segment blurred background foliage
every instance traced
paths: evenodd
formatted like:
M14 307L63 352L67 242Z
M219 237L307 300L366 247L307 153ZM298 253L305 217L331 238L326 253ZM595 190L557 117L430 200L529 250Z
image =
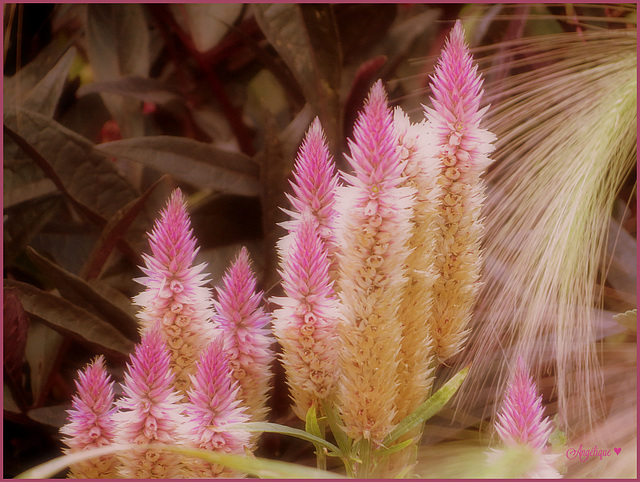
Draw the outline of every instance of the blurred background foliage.
M422 119L421 104L429 102L428 76L454 20L462 17L470 43L486 79L486 101L492 103L487 126L499 134L495 164L488 174L489 187L487 252L493 257L492 244L506 220L524 213L500 212L500 205L517 203L504 189L519 193L511 182L542 165L517 146L545 139L544 118L533 115L573 98L588 110L593 97L573 96L586 85L566 81L522 111L522 93L532 92L551 81L633 53L619 71L635 70L636 4L303 4L157 4L4 4L3 170L4 476L9 477L61 453L58 430L65 420L77 370L101 352L117 381L138 334L131 298L142 289L135 283L151 224L174 186L188 194L195 234L201 245L198 261L207 262L213 287L241 246L248 246L267 297L278 292L276 241L285 232L278 226L296 151L312 118L319 115L339 169L347 168L342 156L356 115L371 84L380 77L386 82L392 104L402 106L415 122ZM568 477L635 476L635 353L636 313L614 318L636 306L636 200L635 137L624 145L614 136L609 144L618 150L616 178L609 184L603 214L609 242L598 241L586 264L597 257L597 283L589 271L580 281L598 296L578 300L603 316L588 320L589 349L571 384L556 366L540 363L535 367L550 415L560 412L559 425L580 427L571 433L578 442L625 447L617 461L568 464ZM475 385L473 398L463 392L454 409L440 413L426 430L418 471L424 477L470 476L491 435L489 421L505 376L490 356L473 349L482 339L459 357L458 365L481 357L491 374ZM260 454L282 460L314 464L311 448L265 434ZM277 368L271 420L293 424L281 369ZM537 349L567 342L567 332L526 333ZM488 344L495 358L502 355L515 336L506 332ZM563 110L555 125L580 125L584 112ZM619 135L628 140L636 131L635 104ZM497 286L502 260L491 265L488 286ZM495 309L490 288L479 302L480 311ZM597 89L616 91L615 78L601 77ZM491 337L491 327L478 315L476 333ZM584 377L596 379L583 397ZM579 168L568 158L562 160L570 171ZM522 79L537 79L538 85L527 85ZM589 237L573 241L594 245ZM533 195L526 206L540 204ZM542 120L527 125L528 117Z

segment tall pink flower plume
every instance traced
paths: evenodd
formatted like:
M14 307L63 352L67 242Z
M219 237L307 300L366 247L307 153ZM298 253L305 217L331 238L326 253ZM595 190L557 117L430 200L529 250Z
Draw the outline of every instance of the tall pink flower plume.
M319 234L325 245L333 265L336 263L335 256L336 248L335 229L338 213L335 208L335 198L339 180L332 157L329 152L322 126L318 118L315 118L308 130L304 140L299 150L294 166L292 186L293 195L286 194L293 209L284 211L291 216L292 220L282 224L291 233L296 223L300 222L303 212L310 211L317 221ZM279 244L282 252L286 237ZM338 268L334 265L332 271Z
M435 149L434 162L438 164L440 171L435 182L442 188L436 232L436 255L434 265L437 277L433 287L434 300L430 325L437 358L443 362L460 351L468 334L468 328L479 285L479 279L482 262L480 247L483 228L481 221L481 208L485 198L484 189L480 176L491 161L487 156L493 149L492 142L495 136L478 126L486 108L480 109L482 78L478 73L464 38L464 31L461 23L458 19L441 54L431 86L433 93L433 109L425 107L430 132L429 140Z
M67 453L76 453L87 449L99 447L112 443L115 439L115 424L113 418L115 410L114 401L113 382L105 369L104 358L100 355L80 373L76 382L77 394L72 397L72 409L68 411L68 423L62 427L60 431L67 436L63 441L68 447ZM96 459L72 465L70 477L75 478L114 478L116 474L117 459L110 454Z
M477 66L473 64L473 58L466 43L464 29L460 20L457 20L442 52L431 82L433 109L425 107L427 117L431 123L437 136L436 143L442 147L442 152L451 164L444 164L448 167L456 166L463 178L480 173L493 161L486 156L495 149L491 144L495 139L494 135L478 126L489 106L480 109L483 79L477 72Z
M192 378L192 387L188 393L189 400L185 405L186 423L182 426L183 439L186 444L198 448L226 453L243 454L250 443L250 432L238 430L225 430L225 425L248 422L249 418L238 397L239 385L232 375L227 362L222 339L215 339L205 350L197 364L195 374ZM185 463L187 467L186 478L221 478L238 477L237 473L227 468L198 459Z
M415 189L400 185L405 181L402 175L406 162L401 161L398 150L398 138L393 126L393 114L387 103L387 96L382 84L379 80L373 87L354 127L354 140L349 140L350 154L347 158L356 174L343 174L348 185L339 191L339 211L343 214L339 234L342 251L340 258L339 294L341 302L340 342L342 346L339 406L347 434L355 440L365 439L379 444L392 428L396 411L395 400L398 390L398 358L401 342L401 325L398 319L398 309L402 297L408 252L407 243L411 234L411 218Z
M183 419L181 413L180 396L173 389L174 375L170 368L170 355L157 329L153 329L144 335L140 343L136 347L124 376L123 397L118 403L119 410L116 416L117 442L126 444L130 443L143 444L155 442L160 443L175 444L178 439ZM124 478L176 478L180 472L179 459L177 455L155 449L136 449L119 455L122 465L119 475Z
M251 268L248 251L243 247L235 261L223 276L223 288L216 287L218 300L214 301L215 309L213 319L217 329L221 331L224 342L224 350L228 357L233 376L240 383L240 396L253 421L266 421L268 395L272 374L270 368L274 355L271 346L273 342L270 325L271 317L264 309L261 303L263 293L256 290L256 278Z
M147 267L142 269L146 277L135 280L147 288L134 298L134 302L143 308L138 315L142 323L142 331L147 332L158 323L164 339L171 352L171 368L176 374L176 389L184 396L189 385L189 374L193 372L195 361L204 348L213 338L213 326L210 321L212 315L210 291L204 287L206 274L201 274L206 264L192 265L198 251L196 240L193 236L184 198L180 190L176 188L149 236L152 255L143 255Z
M338 358L337 322L339 314L337 303L329 273L331 263L325 245L322 240L316 218L307 210L293 229L289 246L282 256L280 273L285 296L271 299L283 307L274 312L274 332L283 348L282 359L294 404L294 413L304 421L307 411L314 402L321 412L321 401L326 400L334 394L339 373Z
M496 430L502 442L506 447L525 446L531 449L537 457L537 464L525 477L530 478L560 478L559 474L552 464L557 458L556 454L547 453L545 449L552 431L551 423L548 418L544 418L544 409L542 405L542 396L538 396L536 385L530 376L526 365L522 358L518 357L516 368L506 391L506 395L495 423ZM490 458L495 460L500 451L495 449Z

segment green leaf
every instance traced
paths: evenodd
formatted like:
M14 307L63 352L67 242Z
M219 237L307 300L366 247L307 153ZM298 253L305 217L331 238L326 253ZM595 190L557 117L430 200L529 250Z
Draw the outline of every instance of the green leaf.
M400 443L387 447L378 449L376 453L381 456L386 456L402 450L414 443L415 443L415 440L410 438Z
M352 451L352 442L341 427L339 416L335 413L334 408L331 404L323 402L324 413L326 414L327 420L332 433L335 438L338 445L343 453L350 456Z
M205 143L186 138L169 136L155 136L121 140L95 146L97 151L104 154L141 163L201 188L211 189L248 196L257 196L260 190L259 177L259 166L249 157L241 153L222 150Z
M260 432L275 433L292 436L325 447L331 451L335 452L338 456L343 457L342 451L337 447L331 443L319 437L298 429L292 428L287 426L274 423L262 422L248 422L246 423L239 423L226 425L224 430L243 430L251 432Z
M18 296L26 312L31 316L35 317L58 331L75 336L80 339L121 354L128 355L133 348L134 343L128 339L111 325L97 316L63 299L25 283L11 280L4 280L4 285L15 288Z
M178 446L161 446L166 450L187 456L196 457L206 460L211 463L217 463L238 471L263 478L294 478L298 479L321 478L343 478L343 476L329 472L300 465L266 459L228 454Z
M128 338L132 340L138 340L138 325L137 320L102 296L83 280L42 256L31 247L27 247L27 253L29 257L43 273L45 273L60 293L62 297L74 304L78 307L88 311L105 320Z
M58 42L51 42L37 57L11 77L5 77L3 89L6 110L27 109L35 111L47 117L52 118L77 50L73 47L63 50Z
M149 56L149 33L143 7L137 4L116 5L91 3L87 8L87 48L89 60L97 81L107 81L129 76L148 76L150 63ZM124 137L136 137L144 134L143 118L139 103L113 94L102 94L103 100L119 126Z
M213 463L222 465L240 472L263 478L343 478L339 475L303 466L289 463L238 455L215 452L175 445L150 444L147 448L152 449L169 451L189 457L199 458ZM37 479L50 478L71 465L103 455L111 454L142 447L139 445L112 445L88 450L56 458L19 474L16 478L23 479Z
M97 278L100 274L104 265L112 251L121 240L129 228L143 208L151 194L160 183L164 181L164 176L150 186L143 195L131 201L121 209L112 217L104 228L101 234L98 242L94 247L80 274L86 279L90 279Z
M71 465L104 455L113 454L123 451L129 450L141 446L132 444L122 445L116 444L112 444L106 446L82 451L77 453L70 454L55 458L23 472L16 476L17 479L48 479L52 478L57 474Z
M37 404L41 397L48 381L63 343L64 337L48 326L38 320L31 319L29 325L27 340L25 350L25 359L29 366L30 383L34 401ZM9 285L10 281L4 280L5 286ZM29 310L22 304L29 315Z
M383 444L386 446L415 427L421 424L439 412L456 392L466 377L470 368L466 367L456 374L433 395L413 412L400 422L392 432L384 439Z
M112 93L146 102L150 102L160 104L166 104L177 101L181 101L182 97L175 91L163 82L157 79L133 76L110 80L94 82L83 86L78 90L76 95L79 97L94 93Z
M338 149L341 144L341 119L338 93L341 79L342 55L339 35L334 14L334 5L267 4L252 4L257 21L266 37L291 70L302 89L306 99L311 105L314 112L318 113L326 133L330 149Z
M318 422L315 404L312 404L308 411L307 411L305 423L305 431L319 438L322 438L322 434Z
M108 156L95 151L91 142L43 115L28 110L21 110L16 113L5 113L4 120L6 125L20 136L46 160L52 171L46 174L61 188L65 190L79 203L103 217L103 223L123 206L137 196L135 190L118 172Z
M229 26L233 24L241 13L243 8L242 3L185 4L169 5L176 20L185 32L189 33L197 50L201 52L206 52L216 46L229 30Z

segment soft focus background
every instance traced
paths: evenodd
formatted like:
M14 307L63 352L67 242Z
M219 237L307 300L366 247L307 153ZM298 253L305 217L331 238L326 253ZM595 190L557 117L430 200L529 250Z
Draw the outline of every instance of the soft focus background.
M472 477L494 435L490 423L515 352L528 354L549 414L555 417L569 448L623 448L619 456L582 462L568 460L559 448L568 477L636 477L636 313L636 218L636 4L520 4L170 5L3 4L4 126L3 160L4 478L61 454L58 431L69 409L76 371L101 352L117 381L138 334L131 298L142 289L132 280L140 275L141 253L149 250L145 234L174 186L187 193L194 227L213 287L241 246L248 246L266 298L279 292L275 243L280 236L290 171L303 134L314 117L319 115L339 169L347 168L342 156L356 115L371 84L382 77L393 105L401 105L416 122L423 118L421 104L429 103L429 75L455 19L461 18L485 81L485 103L492 103L485 124L498 135L496 162L488 173L486 273L470 345L448 369L441 370L436 386L467 362L477 367L453 404L428 423L416 470L423 477ZM264 435L259 455L313 465L313 448L283 437ZM271 420L295 425L280 367L276 367Z

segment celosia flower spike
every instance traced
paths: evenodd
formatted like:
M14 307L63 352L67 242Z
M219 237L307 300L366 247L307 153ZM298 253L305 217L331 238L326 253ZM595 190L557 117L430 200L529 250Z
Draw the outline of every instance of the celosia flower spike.
M186 444L198 448L226 453L243 454L250 443L250 433L242 430L225 430L225 425L248 422L249 418L238 397L239 387L237 381L233 378L224 352L222 339L215 339L205 350L197 364L195 374L192 378L192 387L188 393L189 400L185 405L186 423L182 426L183 439ZM186 464L185 478L223 478L238 477L237 473L222 466L197 459L195 459Z
M432 381L432 370L433 346L428 322L433 300L432 290L435 279L434 255L438 203L441 193L441 188L436 182L440 169L440 164L434 160L434 149L429 140L430 133L425 123L412 124L401 108L397 107L394 113L394 127L398 136L398 147L402 161L406 162L404 172L404 184L416 189L416 195L411 222L412 231L409 243L411 251L408 257L408 277L398 315L402 325L402 347L399 365L399 395L397 399L398 411L395 422L399 422L416 409L428 396Z
M206 264L192 265L198 251L192 232L184 198L180 190L176 188L149 236L152 255L142 255L147 268L141 268L147 277L135 280L146 287L146 290L134 298L134 302L143 308L138 315L142 323L141 332L146 332L159 323L163 337L171 352L171 368L176 374L176 388L184 397L189 384L189 374L193 372L195 361L204 348L213 338L213 326L210 321L212 315L210 291L204 287L206 274L201 274Z
M560 474L552 465L558 456L545 451L552 429L550 420L544 417L544 409L542 405L542 396L538 396L536 386L522 358L518 357L517 366L507 389L505 398L495 424L496 431L505 447L524 446L530 448L536 458L537 463L530 473L526 474L526 478L559 478ZM490 460L498 460L501 449L494 449L490 455Z
M113 383L104 366L104 357L100 355L80 373L76 382L77 394L72 397L72 409L68 411L68 423L59 430L68 437L62 439L68 448L64 453L76 453L87 449L99 447L113 443L115 439L115 425L113 417L115 411L114 400ZM71 465L70 478L84 478L91 479L116 477L117 459L112 455L106 455L99 458Z
M174 375L170 368L170 355L158 330L154 329L145 334L135 350L124 376L123 397L118 403L120 409L116 415L117 442L125 444L144 444L153 442L175 444L179 437L179 429L183 422L181 413L182 408L179 402L180 396L173 390ZM177 455L153 449L137 449L123 453L119 456L122 463L120 474L121 478L176 478L180 473L179 460Z
M354 140L349 140L350 154L347 158L356 175L343 174L348 186L338 191L342 223L339 233L342 250L340 258L339 294L341 302L340 342L342 346L339 397L339 407L347 434L356 441L363 439L379 444L392 428L396 412L395 403L398 390L398 358L401 342L401 328L397 314L405 281L405 268L408 254L407 243L411 233L411 219L414 190L407 186L399 187L403 182L402 174L406 163L401 161L397 148L398 138L393 125L393 117L382 82L378 81L373 87L354 127Z
M518 357L516 369L508 388L501 410L497 417L496 429L501 439L506 445L523 444L538 449L544 448L552 430L550 420L543 418L544 410L542 403L542 397L538 396L535 384L529 374L525 364L521 357Z
M294 166L292 186L294 196L286 194L294 210L285 210L293 220L282 224L291 232L294 228L295 223L299 222L304 212L310 211L318 223L318 230L332 261L336 249L334 232L338 213L335 209L335 198L338 185L338 177L332 158L329 153L324 134L320 121L317 117L312 123L299 150Z
M339 372L338 367L337 323L339 312L329 273L330 263L327 251L321 237L317 220L308 210L302 216L291 234L291 241L282 256L280 273L285 296L271 299L282 307L274 312L274 332L283 348L282 359L290 389L296 415L304 421L308 410L313 403L321 410L321 401L329 399L334 393Z
M480 212L485 197L483 184L479 177L491 160L487 156L493 149L494 135L478 126L485 109L479 109L482 81L465 42L462 24L458 20L445 46L432 79L433 109L425 108L431 133L429 139L435 149L435 160L441 167L436 181L442 188L438 221L435 265L437 277L434 287L434 303L430 325L438 359L443 362L461 350L468 333L467 329L478 290L478 281L482 263L480 245L483 228L480 218Z
M266 421L268 393L270 389L271 373L270 366L275 356L271 347L273 341L270 328L271 317L264 309L262 302L263 293L256 290L257 280L251 268L248 250L243 247L234 262L224 275L222 288L217 288L218 301L214 301L215 310L213 318L216 328L220 331L224 341L224 350L228 357L230 367L234 377L240 383L240 397L247 409L252 421Z

